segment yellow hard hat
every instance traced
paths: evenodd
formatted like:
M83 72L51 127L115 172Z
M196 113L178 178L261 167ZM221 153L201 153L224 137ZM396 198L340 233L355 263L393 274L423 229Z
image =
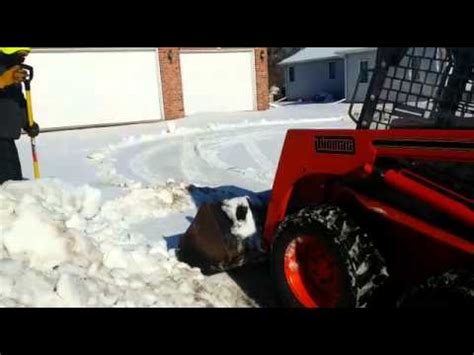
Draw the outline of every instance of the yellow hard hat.
M30 52L31 52L31 48L27 47L0 47L0 52L6 55L9 55L14 54L21 51Z

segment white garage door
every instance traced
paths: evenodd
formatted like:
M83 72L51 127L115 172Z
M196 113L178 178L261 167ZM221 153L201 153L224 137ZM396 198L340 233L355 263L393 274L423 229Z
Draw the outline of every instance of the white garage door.
M35 68L35 75L32 85L32 95L35 118L42 128L120 123L162 119L159 71L156 49L120 50L106 49L101 50L79 51L75 50L67 51L34 51L26 61Z
M252 51L241 51L239 52L185 52L180 55L184 106L186 115L202 112L222 112L252 110L256 108L255 68Z

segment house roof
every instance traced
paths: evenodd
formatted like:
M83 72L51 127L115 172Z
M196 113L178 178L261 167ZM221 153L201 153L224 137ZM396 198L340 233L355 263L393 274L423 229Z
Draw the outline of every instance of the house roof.
M341 51L335 53L341 56L344 56L348 54L362 53L366 52L373 51L377 50L377 47L361 47L357 48L347 48Z
M306 47L293 55L285 59L278 64L283 65L314 61L327 59L334 58L341 58L344 54L348 53L371 50L376 48L357 47L353 48L345 47L325 47L327 48L319 47Z

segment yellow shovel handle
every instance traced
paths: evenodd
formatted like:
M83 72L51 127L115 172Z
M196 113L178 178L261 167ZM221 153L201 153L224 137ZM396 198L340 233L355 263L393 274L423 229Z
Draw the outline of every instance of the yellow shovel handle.
M31 92L30 90L26 90L26 95L27 109L28 123L30 127L33 126L34 122L32 106Z
M35 180L40 178L40 173L38 159L36 149L36 145L35 138L31 138L32 155L33 161L33 166ZM30 127L33 126L34 122L33 116L32 103L31 94L30 90L26 90L27 113L28 119L28 123Z

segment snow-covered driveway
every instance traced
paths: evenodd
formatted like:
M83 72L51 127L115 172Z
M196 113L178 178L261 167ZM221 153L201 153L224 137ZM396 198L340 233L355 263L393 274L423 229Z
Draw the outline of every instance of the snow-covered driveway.
M3 202L0 208L0 238L3 245L0 262L0 305L46 306L254 306L255 302L245 294L235 282L224 274L204 278L198 271L178 262L172 253L179 236L185 231L202 201L270 189L286 131L290 128L352 128L353 124L347 117L347 104L327 105L286 106L263 112L199 115L178 121L108 128L45 133L37 139L43 180L38 183L32 182L7 184L0 189L0 198ZM18 144L25 176L32 176L29 142L24 136ZM193 194L188 190L189 185L197 186Z

